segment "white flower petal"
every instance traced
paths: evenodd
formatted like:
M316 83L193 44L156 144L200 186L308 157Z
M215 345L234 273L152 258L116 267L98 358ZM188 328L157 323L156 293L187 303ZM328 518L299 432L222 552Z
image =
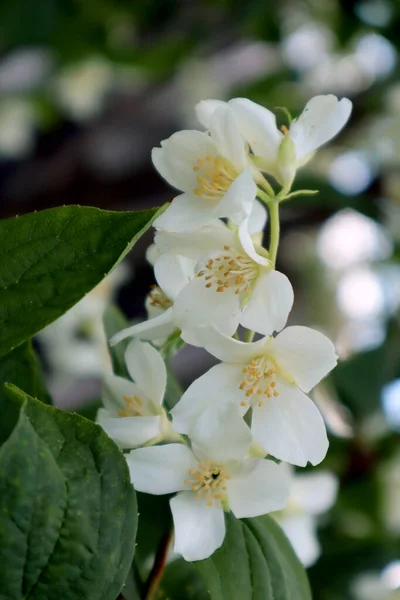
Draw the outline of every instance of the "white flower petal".
M222 293L218 293L212 288L205 288L204 282L200 279L196 278L187 285L178 296L173 306L174 322L177 323L182 331L182 338L189 343L193 343L198 344L197 339L197 335L194 331L195 328L207 324L214 323L220 329L231 336L236 330L239 322L240 312L240 305L238 296L231 290L226 290Z
M224 104L215 109L210 118L210 123L209 127L211 138L215 143L221 155L229 160L232 165L240 172L246 167L246 157L245 144L241 136L237 125L235 119L234 113L228 104Z
M183 256L163 254L158 257L154 265L154 271L155 277L159 285L168 298L174 301L183 288L194 276L194 261Z
M255 155L264 159L267 163L271 164L275 161L280 143L283 135L277 128L275 115L267 109L247 99L241 98L230 100L230 104L233 110L241 133L243 137L249 144L252 150Z
M193 130L184 130L176 133L166 140L161 142L161 148L153 148L152 153L152 160L154 165L161 175L174 187L182 191L191 192L197 187L197 174L193 169L198 159L204 159L206 155L217 156L217 151L216 146L212 139L206 133Z
M285 517L278 520L279 523L290 542L299 559L306 568L314 564L320 554L320 546L317 537L315 527L315 522L312 516L308 515L297 515L299 516Z
M232 220L235 224L239 224L246 216L250 215L256 195L256 187L250 166L242 172L233 182L226 193L222 198L215 210L214 216L222 218L226 217Z
M308 392L337 365L337 356L333 344L326 336L315 330L307 327L299 326L291 326L282 331L272 342L270 350L270 354L288 377L294 380L303 391Z
M270 264L269 259L265 257L258 254L255 249L254 244L249 232L249 217L248 219L243 220L238 229L238 233L241 244L247 255L255 262L260 265L267 266Z
M221 248L225 245L234 246L236 238L234 232L227 227L221 220L217 219L209 224L195 231L186 231L173 233L164 231L158 231L155 236L155 242L160 253L178 254L197 261L217 249Z
M240 471L231 478L227 483L229 503L231 509L234 515L238 518L255 517L284 508L289 495L290 481L286 471L272 461L254 458L250 458L245 460Z
M127 463L130 471L131 480L137 490L147 493L158 495L172 493L177 491L186 490L188 486L183 483L189 476L189 469L198 467L198 463L190 450L182 444L167 444L169 445L147 447L134 450L126 456Z
M250 216L248 222L248 231L250 235L254 235L263 231L267 222L267 211L265 207L256 199L253 204Z
M296 147L296 157L298 161L324 144L337 135L347 122L350 116L352 108L352 102L346 98L339 101L334 95L323 95L312 98L307 104L300 117L291 123L290 130L290 135Z
M195 106L196 115L199 121L206 129L210 129L210 123L211 117L214 112L217 108L223 107L227 105L225 101L211 99L201 101Z
M124 397L132 398L135 396L139 396L147 410L151 411L150 402L142 389L136 384L122 377L111 374L106 374L104 377L102 389L102 400L105 407L116 415L118 409L125 409L126 405L124 401Z
M121 448L127 449L142 445L160 434L160 417L156 416L116 417L109 416L108 411L104 411L104 409L100 409L97 416L97 421L102 427L110 438Z
M222 508L216 504L209 506L204 498L196 498L194 493L190 492L185 492L179 494L170 500L170 504L173 517L175 533L175 541L174 548L175 552L183 556L186 561L193 561L206 559L214 553L214 551L222 545L225 535L225 525L224 514Z
M136 337L143 340L155 340L167 337L176 330L176 326L173 320L172 308L170 308L158 316L124 329L113 336L110 340L111 347L115 345L121 341L129 337Z
M127 347L125 354L125 359L129 374L132 378L155 404L162 404L166 387L167 377L166 367L164 361L158 351L148 343L140 341L139 339L133 339Z
M174 198L172 202L165 212L164 212L154 221L153 226L157 229L173 232L178 232L191 230L195 230L211 222L215 217L215 211L218 203L211 200L206 200L190 193L184 193Z
M265 335L270 335L275 331L279 331L284 327L293 304L294 296L293 289L289 280L285 275L275 270L268 270L260 275L253 290L251 298L243 310L240 320L242 326Z
M189 434L192 443L192 447L194 454L203 460L208 459L222 462L243 460L249 448L252 438L251 431L244 421L238 413L238 405L234 402L225 401L219 403L217 402L207 408L199 417Z
M308 513L315 515L322 514L331 508L335 502L338 490L338 479L333 473L326 471L318 471L320 472L296 475L293 482L291 492L295 506L303 509Z
M326 454L329 444L323 419L317 407L301 390L294 385L287 383L282 377L278 377L276 388L279 393L279 397L264 398L264 406L260 407L256 405L253 407L252 428L253 435L260 445L269 453L280 460L299 466L306 466L307 462L316 465L322 461Z
M194 426L199 417L209 406L213 406L218 403L233 402L238 406L242 398L243 393L239 388L240 383L243 379L243 375L236 365L228 365L223 363L217 365L193 382L184 393L179 401L171 411L174 428L181 433L189 433Z
M246 365L254 358L264 353L269 343L269 339L265 338L253 343L245 343L234 339L226 335L215 327L199 327L196 331L196 336L203 347L211 354L220 360L229 363L236 363Z

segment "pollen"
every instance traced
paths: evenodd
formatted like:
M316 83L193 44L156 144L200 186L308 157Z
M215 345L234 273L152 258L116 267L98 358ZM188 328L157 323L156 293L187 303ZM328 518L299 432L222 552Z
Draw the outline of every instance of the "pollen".
M151 290L147 296L147 301L150 306L161 308L166 310L172 306L172 302L164 293L161 288L155 285L151 285Z
M226 465L209 460L199 463L198 468L193 468L189 469L190 478L184 480L184 484L188 486L194 492L196 492L195 498L204 498L207 502L207 506L213 506L215 502L219 502L225 497L227 488L226 483L230 478L226 471Z
M209 259L200 269L197 273L197 277L204 277L206 289L215 286L215 292L221 293L228 289L234 291L237 295L249 293L259 275L259 265L246 255L238 255L237 251L226 245L221 250L221 254Z
M141 398L137 395L133 396L134 397L124 396L123 398L126 408L117 410L118 416L125 417L129 417L142 416L143 412L142 413L143 402Z
M241 370L246 376L239 385L239 389L243 391L246 397L249 401L251 405L262 407L266 403L259 397L270 398L279 396L279 392L277 388L276 376L278 372L277 366L271 358L267 355L263 355L254 359ZM243 402L240 403L243 407Z
M227 191L238 175L238 173L228 160L219 156L215 157L207 155L203 158L199 158L193 167L193 172L198 173L197 180L198 186L193 190L196 195L207 200L219 200Z

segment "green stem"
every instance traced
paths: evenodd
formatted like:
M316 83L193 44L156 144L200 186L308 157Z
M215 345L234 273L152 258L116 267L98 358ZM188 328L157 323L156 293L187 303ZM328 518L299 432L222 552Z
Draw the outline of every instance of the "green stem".
M275 267L276 260L279 243L280 232L279 209L279 202L273 202L269 204L270 218L270 238L269 257L272 263L273 267Z
M276 195L275 194L274 191L271 185L265 178L265 177L260 174L259 181L259 183L267 193L271 199L272 198Z
M257 196L264 204L269 205L271 202L271 197L265 192L258 187L257 190Z
M251 343L254 337L255 333L255 332L251 330L247 330L244 335L244 341L248 343Z

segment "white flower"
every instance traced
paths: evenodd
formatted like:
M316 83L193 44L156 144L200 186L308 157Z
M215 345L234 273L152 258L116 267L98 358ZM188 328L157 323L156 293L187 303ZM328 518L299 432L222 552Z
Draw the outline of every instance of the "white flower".
M165 364L159 353L149 344L136 339L128 345L125 355L125 360L128 371L134 382L115 375L106 375L104 380L103 393L103 403L105 408L98 409L97 421L111 438L122 448L132 448L154 439L161 440L175 440L179 438L167 418L162 405L166 387L167 377Z
M234 403L242 415L252 408L252 430L255 440L268 453L283 461L304 467L308 461L315 465L322 461L327 451L328 443L325 426L319 410L306 394L336 365L337 359L332 343L321 333L306 327L293 326L287 328L276 337L265 338L253 343L244 343L228 337L214 328L199 328L195 335L207 350L223 362L211 369L191 385L171 412L175 429L183 433L189 430L206 406L223 402Z
M335 504L338 488L338 481L333 473L326 471L320 471L316 473L296 474L292 482L289 499L285 509L273 516L278 522L289 539L296 553L304 566L309 567L315 562L320 554L320 547L317 536L318 516L328 511ZM290 465L285 465L287 469Z
M307 104L304 110L298 118L293 120L289 128L283 128L283 132L279 131L276 124L276 117L271 111L247 99L241 98L230 100L228 104L234 113L237 126L243 137L249 145L254 157L254 162L258 168L271 174L283 185L292 183L297 169L305 164L312 156L315 150L337 135L347 122L350 116L352 105L351 101L345 98L339 101L334 95L323 95L312 98ZM199 120L207 128L216 111L227 104L216 100L206 100L199 103L196 108Z
M232 110L226 105L218 108L209 119L208 132L201 132L193 130L180 131L161 143L161 148L154 148L152 154L153 163L162 176L173 186L184 192L173 200L169 208L153 222L156 228L174 232L192 230L208 224L216 218L227 217L237 223L250 214L253 201L256 195L256 188L252 174L252 169L248 164L246 146L240 134Z
M128 337L137 337L144 340L155 340L159 341L177 331L181 331L182 338L187 342L196 345L200 345L192 331L195 327L215 322L224 333L231 336L236 330L240 313L235 302L228 303L219 294L213 305L213 314L210 322L210 315L208 297L208 290L200 285L195 297L189 306L186 300L190 281L194 278L195 273L194 266L196 261L177 254L160 254L154 265L155 275L159 286L152 289L146 300L146 305L150 318L146 321L129 327L117 333L110 341L113 346Z
M205 411L191 433L192 449L182 444L173 444L134 450L127 457L132 482L137 490L152 494L178 493L170 502L175 528L175 551L189 561L205 559L222 545L225 535L224 510L231 510L237 518L241 518L261 515L283 507L289 492L290 479L283 468L271 461L257 458L244 458L251 441L251 434L244 421L231 411L222 410L217 421L223 420L225 426L220 430L209 411Z
M252 330L268 335L283 328L293 304L293 290L287 276L271 268L270 260L261 254L262 248L256 250L249 232L249 220L245 219L236 233L221 222L215 223L191 233L175 233L159 232L156 236L155 241L161 252L186 256L197 261L195 269L197 277L191 280L178 296L175 303L175 310L179 310L182 319L195 313L194 309L201 298L203 314L208 313L208 324L213 324L222 331L219 321L220 317L225 321L228 315L232 316L232 330L224 332L232 336L239 323ZM223 306L220 315L216 314L216 306ZM191 328L196 327L196 319L191 318ZM236 324L233 320L236 316Z

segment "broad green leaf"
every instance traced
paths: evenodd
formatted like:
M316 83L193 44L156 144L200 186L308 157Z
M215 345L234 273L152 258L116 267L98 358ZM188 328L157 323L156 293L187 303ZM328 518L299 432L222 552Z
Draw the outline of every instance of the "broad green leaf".
M311 600L311 594L306 574L284 534L276 523L268 516L250 519L238 520L231 515L226 515L227 534L223 546L207 560L194 563L205 581L211 600Z
M156 214L156 209L138 212L112 212L89 207L67 206L33 213L20 217L0 221L0 242L1 246L0 277L0 356L16 347L63 314L103 279L116 263L121 260L150 225Z
M20 409L18 423L0 449L0 597L10 600L115 600L123 585L133 559L137 517L135 494L129 480L128 468L122 454L100 427L77 415L68 414L39 402L13 386L6 386L6 396L0 406L2 412L16 406Z
M159 587L155 595L155 600L211 600L205 584L199 573L194 565L185 561L182 559L178 559L167 565L166 569Z
M117 306L112 305L104 312L103 321L107 341L109 341L112 336L128 326L128 322L125 316ZM123 377L130 378L126 366L124 357L126 348L130 341L130 337L113 346L108 344L108 347L112 363L113 371L116 375Z

